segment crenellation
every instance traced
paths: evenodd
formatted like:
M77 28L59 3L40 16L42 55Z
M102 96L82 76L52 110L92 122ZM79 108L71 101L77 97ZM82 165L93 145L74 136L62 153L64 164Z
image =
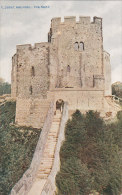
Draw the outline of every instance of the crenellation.
M52 18L51 23L51 28L53 32L61 23L61 18L59 17L55 18Z
M79 20L77 22L76 17L77 16L66 16L65 15L64 20L62 23L61 17L58 17L52 18L51 23L51 27L54 28L59 26L60 25L69 24L67 23L72 24L72 23L86 25L94 24L101 25L102 23L102 18L100 17L93 17L93 22L91 22L91 17L89 16L79 16Z
M74 16L68 16L70 17L66 16L68 17L64 17L64 24L66 24L71 23L69 24L73 23L76 23L76 17Z
M79 19L79 23L83 25L90 25L90 22L91 18L89 17L80 16Z
M94 16L93 19L93 23L99 24L102 25L102 19L103 18Z
M31 44L25 44L21 45L17 45L16 47L17 52L18 51L30 49L32 46Z
M48 47L49 45L49 43L47 42L42 42L38 43L35 43L34 46L36 48Z
M33 46L30 44L17 45L16 48L17 52L21 52L20 51L24 53L26 49L27 50L33 50L38 48L39 50L39 48L48 47L49 45L49 43L47 42L43 42L39 43L35 43Z

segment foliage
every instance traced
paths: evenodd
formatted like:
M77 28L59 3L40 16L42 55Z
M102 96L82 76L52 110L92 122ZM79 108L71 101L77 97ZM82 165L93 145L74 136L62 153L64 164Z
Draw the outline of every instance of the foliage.
M1 77L0 80L0 95L6 94L10 94L11 92L11 84L7 83L9 82L4 82L4 81Z
M65 141L62 146L60 151L61 167L59 172L56 177L56 182L58 189L58 194L61 195L76 195L74 194L81 195L88 194L94 190L98 191L100 194L113 195L118 195L120 191L121 185L120 159L119 155L121 144L122 122L121 117L118 117L118 122L111 124L105 124L101 117L100 117L98 112L90 111L83 115L77 110L73 115L71 120L68 120L65 131ZM120 113L117 115L119 116L122 114Z
M17 181L18 181L29 166L31 162L32 158L38 139L40 133L40 129L36 129L29 127L21 127L15 126L14 122L15 120L15 115L16 103L14 102L5 102L7 103L1 106L0 107L0 112L1 110L0 119L0 137L1 149L0 147L1 164L2 166L0 172L0 182L1 180L0 193L2 195L6 195L10 193L10 191Z
M122 83L121 82L119 83L113 84L112 87L112 94L117 96L121 98L122 98Z

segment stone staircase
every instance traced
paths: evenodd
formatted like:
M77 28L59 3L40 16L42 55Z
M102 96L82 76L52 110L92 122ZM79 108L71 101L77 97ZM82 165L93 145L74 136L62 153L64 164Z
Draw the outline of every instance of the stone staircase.
M57 111L55 116L54 114L54 116L53 121L49 132L48 134L47 141L45 146L44 155L40 163L40 164L35 181L32 186L29 192L28 191L28 195L41 195L41 191L42 191L44 186L51 171L53 165L54 159L55 150L58 138L59 128L60 127L61 115L62 115L60 111Z
M111 107L112 108L115 110L116 110L120 109L120 105L116 103L116 101L111 97L113 96L110 96L106 97L106 99L108 103Z

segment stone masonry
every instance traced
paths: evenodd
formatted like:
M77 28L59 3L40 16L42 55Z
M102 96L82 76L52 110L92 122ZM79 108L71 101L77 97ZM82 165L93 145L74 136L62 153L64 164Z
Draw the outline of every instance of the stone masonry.
M16 116L16 124L31 126L38 128L42 127L51 101L55 101L55 105L58 100L62 100L69 103L69 115L77 109L80 109L82 113L91 110L99 110L104 117L106 112L109 112L114 108L106 102L106 96L111 98L111 79L110 56L107 52L104 51L103 46L102 18L94 17L92 23L90 17L79 17L78 23L75 16L70 17L64 17L64 22L61 22L61 18L53 18L51 21L51 27L48 36L48 42L40 43L36 43L33 47L29 44L22 45L18 45L16 53L12 59L12 97L17 99Z

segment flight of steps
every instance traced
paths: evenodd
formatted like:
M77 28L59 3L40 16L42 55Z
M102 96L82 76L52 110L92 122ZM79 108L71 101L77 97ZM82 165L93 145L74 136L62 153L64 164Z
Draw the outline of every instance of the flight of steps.
M106 99L108 103L112 108L116 110L120 109L120 105L118 105L114 99L113 100L111 96L109 97L110 96L106 97Z
M53 165L54 159L55 150L58 138L59 129L60 125L61 117L61 112L59 111L58 110L55 116L54 114L54 116L51 128L48 134L46 145L44 152L44 155L42 160L40 164L40 165L36 178L36 180L28 194L29 195L40 195L45 183L46 183L46 179L47 179L51 171Z

